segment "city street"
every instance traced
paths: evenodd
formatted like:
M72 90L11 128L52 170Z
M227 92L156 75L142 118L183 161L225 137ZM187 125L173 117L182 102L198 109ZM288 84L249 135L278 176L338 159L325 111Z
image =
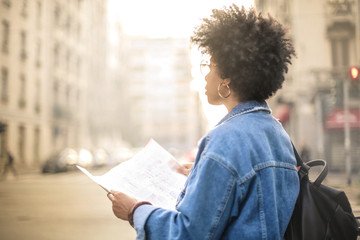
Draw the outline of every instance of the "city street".
M120 220L114 216L111 207L111 203L108 199L104 190L98 186L79 171L68 172L68 173L44 175L38 173L24 174L20 175L19 179L15 179L10 173L5 180L0 181L0 239L5 240L17 240L21 239L32 240L78 240L117 239L126 240L135 239L136 233L127 222ZM94 175L100 175L107 169L91 171Z
M67 173L43 175L37 172L22 174L17 180L13 175L9 174L6 180L0 181L0 240L16 240L20 239L33 240L85 240L110 239L133 240L136 236L135 232L128 223L118 219L112 214L111 203L108 199L104 190L79 171L73 171ZM346 186L346 177L342 174L329 173L324 182L327 185L343 189L348 196L356 216L360 216L360 210L359 199L360 195L359 180L357 176L353 176L353 186ZM89 170L95 175L101 175L108 170L104 168L97 170Z

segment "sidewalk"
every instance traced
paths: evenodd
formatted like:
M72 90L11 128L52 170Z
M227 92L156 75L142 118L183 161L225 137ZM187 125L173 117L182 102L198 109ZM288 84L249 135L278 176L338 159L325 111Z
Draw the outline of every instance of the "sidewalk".
M353 212L355 216L360 216L360 174L352 174L352 183L349 187L347 184L347 177L345 173L329 172L324 181L323 184L341 190L345 192L350 202ZM31 169L24 169L20 170L17 178L10 172L6 178L7 179L0 179L0 180L4 181L8 180L25 179L31 179L40 177L43 175L40 170L41 169L33 168ZM314 171L310 172L310 178L313 182L318 175L318 171L317 173L315 169ZM63 174L71 174L77 171L70 171ZM106 169L99 169L100 172L106 171Z

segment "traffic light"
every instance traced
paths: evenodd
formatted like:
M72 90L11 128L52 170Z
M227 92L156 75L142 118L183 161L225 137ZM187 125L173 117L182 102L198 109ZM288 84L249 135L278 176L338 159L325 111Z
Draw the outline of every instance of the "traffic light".
M359 76L359 67L351 67L350 70L350 75L352 80L356 80Z

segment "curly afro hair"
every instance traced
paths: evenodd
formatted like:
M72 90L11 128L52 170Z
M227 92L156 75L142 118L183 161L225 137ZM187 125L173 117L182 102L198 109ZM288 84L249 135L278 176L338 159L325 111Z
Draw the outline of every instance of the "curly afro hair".
M285 36L286 32L282 25L269 15L268 18L264 18L261 13L257 14L253 8L248 11L233 4L228 8L212 10L212 15L208 18L203 19L203 23L195 28L194 34L191 38L191 42L199 47L203 54L209 54L215 61L220 71L220 75L222 79L231 78L230 88L238 94L240 101L254 100L263 101L274 95L277 90L281 88L284 81L284 75L288 70L288 64L291 64L291 57L296 55L290 40Z

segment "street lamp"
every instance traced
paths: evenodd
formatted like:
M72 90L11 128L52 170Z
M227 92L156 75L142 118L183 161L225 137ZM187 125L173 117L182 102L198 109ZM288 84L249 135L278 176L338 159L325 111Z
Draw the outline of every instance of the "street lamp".
M349 97L348 93L349 89L348 77L346 77L344 83L344 89L343 87L344 94L344 113L345 117L344 126L344 135L345 141L344 145L345 149L345 165L346 169L347 181L348 185L351 185L352 180L351 179L351 142L349 116ZM352 66L354 67L350 67L350 77L352 81L354 81L358 79L359 75L359 67Z

